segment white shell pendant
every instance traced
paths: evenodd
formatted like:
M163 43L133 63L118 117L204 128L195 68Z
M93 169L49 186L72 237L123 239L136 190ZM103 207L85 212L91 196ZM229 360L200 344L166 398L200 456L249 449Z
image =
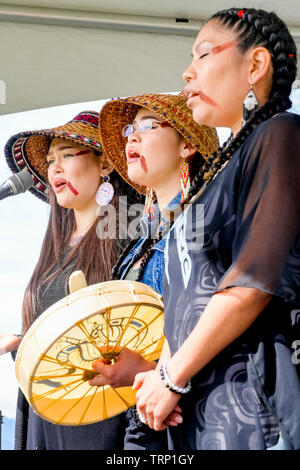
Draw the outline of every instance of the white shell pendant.
M99 187L96 194L96 201L99 206L104 206L110 203L114 196L114 188L112 184L107 181L104 181Z
M252 87L251 88L245 99L243 103L243 113L242 126L244 126L244 125L251 116L253 112L257 109L259 104L258 102L255 94Z

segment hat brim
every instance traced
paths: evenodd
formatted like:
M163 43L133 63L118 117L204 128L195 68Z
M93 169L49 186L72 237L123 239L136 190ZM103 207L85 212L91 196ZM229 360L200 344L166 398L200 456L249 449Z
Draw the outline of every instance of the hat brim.
M131 185L135 190L145 195L146 193L146 187L138 184L130 179L128 176L127 160L125 150L127 139L122 134L122 130L125 125L131 124L139 108L145 108L154 112L167 122L190 143L195 146L205 159L217 150L219 146L218 136L216 130L206 126L200 126L193 120L191 111L186 106L186 99L181 92L179 95L154 94L148 95L143 95L121 99L113 99L105 104L99 114L99 123L100 137L106 157L110 160L115 169L125 181Z
M16 173L26 169L30 172L33 177L34 185L28 190L34 195L47 203L48 197L48 191L47 182L31 164L26 153L25 147L28 140L28 138L32 136L32 134L26 136L26 133L21 133L11 137L7 142L5 146L5 156L8 166L12 172L12 173Z
M99 140L99 134L98 125L92 125L88 122L72 121L64 125L53 128L41 130L21 132L11 137L7 142L5 146L5 157L10 170L14 173L27 169L33 175L34 185L28 190L33 194L40 199L46 202L48 201L47 168L48 168L46 157L49 149L50 143L53 138L58 138L72 142L102 153L102 146ZM97 112L89 112L94 114L98 116Z
M145 195L146 191L146 187L138 184L131 180L128 176L127 160L125 150L127 139L122 134L122 130L125 125L131 123L140 107L137 105L132 105L125 102L116 100L106 103L102 109L99 118L104 119L99 124L100 135L104 136L105 143L103 147L105 154L121 177L138 192Z

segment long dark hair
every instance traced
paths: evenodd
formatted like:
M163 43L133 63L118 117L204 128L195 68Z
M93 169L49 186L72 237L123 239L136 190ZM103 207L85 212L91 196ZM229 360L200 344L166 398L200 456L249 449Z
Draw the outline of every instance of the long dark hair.
M34 319L39 307L39 300L42 287L49 284L66 268L71 271L82 270L89 285L110 280L112 268L116 262L120 253L128 241L119 237L107 237L99 240L96 229L99 222L104 216L98 216L94 223L79 244L70 248L66 251L72 235L76 226L74 211L58 205L54 192L50 188L49 192L50 216L39 258L24 295L22 311L22 328L24 333L28 330ZM119 211L119 196L127 196L128 205L143 201L141 196L134 190L119 176L117 172L113 171L110 176L110 182L114 185L115 195L110 204L115 208L117 228L116 235L120 234L118 225L120 220ZM66 284L66 295L67 293L67 282Z
M242 55L252 46L263 46L270 52L273 69L272 87L268 101L254 112L250 118L228 145L226 141L208 160L193 181L193 191L196 192L204 181L208 183L225 163L260 123L291 107L290 95L293 83L296 77L297 69L297 52L295 42L283 21L274 13L267 12L263 10L230 8L216 13L207 21L218 20L224 28L232 30L237 36L237 46Z

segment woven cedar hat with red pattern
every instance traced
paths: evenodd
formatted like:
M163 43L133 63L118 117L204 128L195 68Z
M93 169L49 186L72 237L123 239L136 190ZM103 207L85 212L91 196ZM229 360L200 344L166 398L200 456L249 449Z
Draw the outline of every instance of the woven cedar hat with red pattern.
M187 107L186 100L186 96L182 93L176 95L166 94L155 94L141 95L133 97L113 99L106 103L100 111L99 122L100 137L105 154L121 177L140 193L145 194L146 188L135 183L129 179L127 172L127 161L125 151L127 140L122 134L122 130L125 125L131 124L134 119L137 112L140 107L153 111L170 124L180 134L189 142L196 147L198 151L205 159L217 150L219 146L219 141L216 129L203 125L198 125L193 119L192 111Z
M13 173L26 169L32 174L34 181L34 186L29 189L34 195L47 202L48 187L47 189L47 171L48 167L46 159L52 138L60 138L92 149L102 153L102 146L99 139L98 123L99 113L94 111L82 111L66 124L53 128L41 130L21 132L11 137L5 145L5 156L9 167Z

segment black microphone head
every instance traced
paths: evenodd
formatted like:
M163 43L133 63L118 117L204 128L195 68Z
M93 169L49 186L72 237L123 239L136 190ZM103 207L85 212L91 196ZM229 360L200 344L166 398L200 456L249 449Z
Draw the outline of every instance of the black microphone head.
M34 182L33 177L27 170L23 170L20 172L16 173L11 177L9 178L9 182L13 192L15 195L26 191L33 186Z

